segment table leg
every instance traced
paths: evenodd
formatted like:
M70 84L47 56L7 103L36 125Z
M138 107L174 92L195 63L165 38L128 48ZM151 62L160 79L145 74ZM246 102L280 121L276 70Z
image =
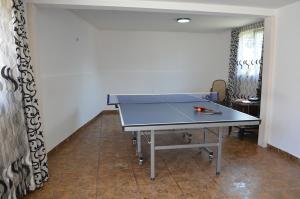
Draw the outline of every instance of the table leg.
M151 130L151 170L150 179L153 180L155 179L155 134L154 130Z
M221 171L221 167L222 151L223 135L223 129L224 128L220 127L218 129L218 140L217 155L217 161L216 170L216 174L219 175Z
M137 140L136 136L137 138L137 135L135 131L131 133L133 134L132 143L134 145L136 145Z
M207 147L202 147L199 149L203 150L208 153L208 157L210 162L212 161L214 157L213 152L214 151L212 151ZM207 130L205 127L203 130L203 143L206 144L207 142L206 136L207 134Z
M139 164L140 165L144 164L143 163L142 149L141 144L141 133L139 130L137 133L137 153Z

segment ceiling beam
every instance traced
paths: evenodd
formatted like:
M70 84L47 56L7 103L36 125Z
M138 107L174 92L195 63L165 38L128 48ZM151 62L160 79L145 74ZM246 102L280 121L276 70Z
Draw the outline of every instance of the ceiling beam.
M119 10L157 12L181 13L192 14L210 14L233 15L239 15L262 16L274 16L276 11L277 10L271 9L253 7L237 6L228 5L206 4L200 3L182 2L158 1L136 0L28 0L25 2L40 5L55 7L59 7L73 9L92 9Z

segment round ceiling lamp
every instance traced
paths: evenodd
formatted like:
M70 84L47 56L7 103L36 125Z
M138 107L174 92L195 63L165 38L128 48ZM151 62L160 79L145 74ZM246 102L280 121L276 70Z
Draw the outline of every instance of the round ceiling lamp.
M177 22L180 23L188 23L192 20L189 18L177 18Z

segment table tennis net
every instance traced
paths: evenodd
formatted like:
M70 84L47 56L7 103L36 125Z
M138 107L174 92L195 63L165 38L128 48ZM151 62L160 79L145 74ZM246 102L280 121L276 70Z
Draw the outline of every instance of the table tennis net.
M155 94L147 95L143 94L137 95L133 94L125 95L112 94L107 96L107 104L109 105L126 104L139 104L160 103L175 103L194 102L198 102L217 101L218 99L218 93L216 92L204 92L202 93L190 93L168 94Z

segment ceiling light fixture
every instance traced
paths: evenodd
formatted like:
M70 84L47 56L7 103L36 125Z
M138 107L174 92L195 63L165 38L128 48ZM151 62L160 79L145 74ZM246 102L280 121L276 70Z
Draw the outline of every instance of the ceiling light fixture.
M177 22L180 23L188 23L192 20L189 18L177 18Z

